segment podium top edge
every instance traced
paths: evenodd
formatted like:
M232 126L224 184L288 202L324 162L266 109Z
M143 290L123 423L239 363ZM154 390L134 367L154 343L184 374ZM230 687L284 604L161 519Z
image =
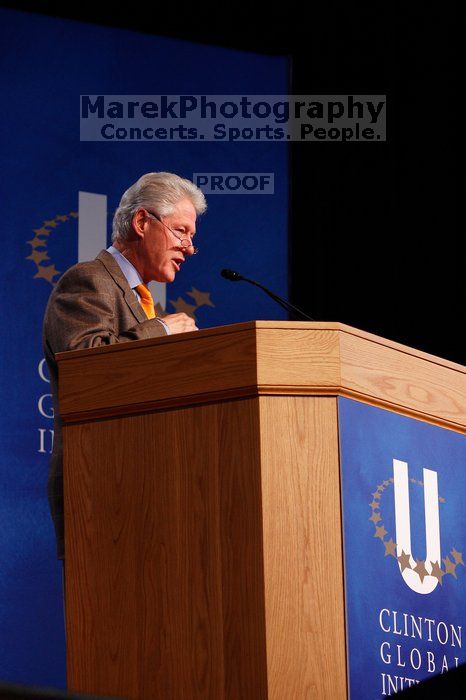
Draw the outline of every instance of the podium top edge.
M125 342L57 353L56 360L60 364L69 360L74 360L91 354L93 355L132 350L138 347L156 346L160 344L185 342L195 337L200 340L222 335L265 330L308 331L334 331L355 336L380 345L444 366L459 372L466 373L466 366L383 337L339 322L313 321L284 321L255 320L239 323L212 327L190 332L156 337L142 340Z

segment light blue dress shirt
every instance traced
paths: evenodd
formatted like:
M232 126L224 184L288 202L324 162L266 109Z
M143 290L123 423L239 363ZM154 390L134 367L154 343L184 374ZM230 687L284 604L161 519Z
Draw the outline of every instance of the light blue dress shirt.
M136 269L129 260L118 251L112 244L106 251L112 255L119 266L127 281L138 301L140 301L140 297L135 288L138 284L143 284L143 280ZM167 334L171 334L169 327L164 320L158 317L155 320L163 325Z

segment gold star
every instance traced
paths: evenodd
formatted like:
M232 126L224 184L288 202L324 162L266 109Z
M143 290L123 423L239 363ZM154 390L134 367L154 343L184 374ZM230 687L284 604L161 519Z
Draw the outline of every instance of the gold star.
M373 500L369 505L373 510L379 508L380 508L380 503L376 502L378 501Z
M415 483L416 483L416 479L412 478L410 478L410 482Z
M40 247L44 247L46 245L44 240L39 239L36 235L36 237L26 242L29 244L34 248Z
M443 584L442 579L445 574L445 573L441 568L438 563L439 562L431 562L432 569L431 574L431 576L436 577L439 582L442 586Z
M442 560L445 566L445 573L453 575L456 580L457 576L455 571L457 564L452 562L449 558L448 556Z
M384 540L385 550L385 556L391 555L396 558L397 558L395 552L396 548L396 544L391 537L390 540L386 542Z
M177 301L170 300L170 304L171 303L175 309L176 313L184 312L185 313L192 318L195 318L194 313L197 307L193 305L187 303L182 297L178 297Z
M70 212L69 216L70 216L74 218L78 218L79 215L78 212Z
M54 228L58 226L57 222L53 219L53 220L44 221L43 224L43 225L48 227L50 228Z
M38 266L38 270L34 277L35 278L42 278L47 280L52 283L53 277L61 273L55 267L55 265L51 265L47 266Z
M37 229L33 229L33 232L38 236L42 235L47 236L50 234L50 230L44 227Z
M384 488L383 484L381 484L377 486L377 490L381 492L385 491L384 490Z
M423 486L423 482L421 481L417 481L418 485Z
M388 480L392 483L394 483L394 478L392 477Z
M410 562L410 555L406 553L405 553L403 549L401 555L397 557L397 559L400 565L402 571L407 568L411 569Z
M454 547L451 551L452 556L453 555L455 562L456 565L460 564L464 566L465 566L464 562L462 558L462 553L457 551Z
M388 480L384 480L383 483L384 486L387 487L388 487L390 482Z
M381 526L376 526L376 530L374 536L374 537L379 538L383 541L384 536L387 534L387 531L386 531L384 526L383 525Z
M376 499L380 499L380 494L377 490L376 492L372 493L373 498Z
M33 261L37 264L38 264L42 261L49 259L49 257L46 251L43 251L33 250L31 254L25 258Z
M439 497L439 502L444 503L445 503L445 498L441 497Z
M381 519L381 517L379 513L373 512L369 520L371 520L374 524L380 521Z
M199 307L203 305L207 305L213 307L215 306L210 299L210 292L202 292L193 287L192 286L192 291L187 293L187 295L193 298L197 306Z
M413 570L417 572L421 580L421 584L423 581L424 577L428 575L428 573L425 567L425 562L421 560L416 560L416 565Z
M57 215L55 219L61 222L65 222L70 218L66 215Z

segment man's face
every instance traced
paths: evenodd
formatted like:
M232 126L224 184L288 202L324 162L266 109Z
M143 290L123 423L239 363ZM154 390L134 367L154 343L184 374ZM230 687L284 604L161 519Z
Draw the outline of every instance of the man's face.
M177 205L174 212L161 218L161 222L145 214L143 224L144 234L141 244L142 264L143 270L141 271L144 282L155 280L159 282L168 283L173 282L185 258L193 254L193 247L181 248L180 238L192 239L196 229L196 213L193 203L188 199L182 199ZM149 207L146 211L152 211ZM154 210L155 215L159 213Z

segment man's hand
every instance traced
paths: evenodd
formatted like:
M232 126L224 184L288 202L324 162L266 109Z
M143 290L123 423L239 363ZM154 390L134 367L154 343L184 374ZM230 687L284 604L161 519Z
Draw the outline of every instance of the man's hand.
M174 334L199 330L195 324L194 320L185 313L176 313L161 317L168 326L170 330L171 334Z

